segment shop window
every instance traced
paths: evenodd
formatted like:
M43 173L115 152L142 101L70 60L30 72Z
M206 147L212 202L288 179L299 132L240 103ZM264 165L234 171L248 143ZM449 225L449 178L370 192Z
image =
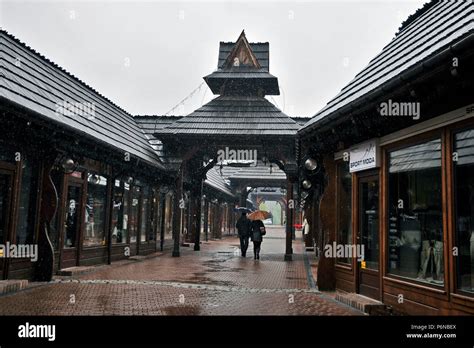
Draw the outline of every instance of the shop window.
M76 247L78 234L78 230L80 225L80 220L81 194L81 186L76 184L74 185L68 185L67 190L67 194L65 212L64 211L65 217L65 229L64 248L72 248Z
M128 234L128 203L130 196L130 185L119 180L116 180L114 186L113 208L112 225L112 244L126 243Z
M22 175L19 202L18 220L16 232L16 244L32 244L34 241L34 218L36 206L35 202L36 198L37 174L37 168L34 163L24 158L22 162Z
M107 201L107 178L90 172L87 176L87 194L85 208L84 240L83 245L86 246L92 246L105 245L105 225Z
M457 263L457 283L458 289L469 292L474 293L474 129L455 134L454 141L454 147L455 153L453 159L454 166L455 204Z
M444 285L444 255L442 216L441 150L441 139L430 141L396 150L389 153L389 169L388 180L389 190L388 253L388 271L392 274L438 285Z
M351 199L352 195L352 179L351 174L349 171L349 163L346 161L337 164L337 174L338 180L337 185L337 207L338 211L337 228L337 243L343 245L352 244L352 217L351 219L352 207ZM337 259L339 262L346 263L350 263L349 257Z
M141 188L137 186L133 186L132 189L132 196L130 210L130 214L128 224L129 222L130 243L136 243L137 239L138 224L139 208Z
M143 196L141 210L141 218L140 225L141 223L140 234L140 242L145 242L148 240L154 240L153 232L149 222L150 218L150 211L151 207L150 196L150 191L148 186L143 187Z

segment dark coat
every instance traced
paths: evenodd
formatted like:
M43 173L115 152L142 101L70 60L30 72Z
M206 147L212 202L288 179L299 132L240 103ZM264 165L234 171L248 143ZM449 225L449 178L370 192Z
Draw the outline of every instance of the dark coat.
M265 227L262 221L260 220L255 220L253 221L252 222L252 232L250 236L252 241L255 242L262 242L263 240L263 235L265 232Z
M236 224L236 227L238 231L238 235L242 237L249 237L251 234L251 221L245 216L241 216L238 220Z

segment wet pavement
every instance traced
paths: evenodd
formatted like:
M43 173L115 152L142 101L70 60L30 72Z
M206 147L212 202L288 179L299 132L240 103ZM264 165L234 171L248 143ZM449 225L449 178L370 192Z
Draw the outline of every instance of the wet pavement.
M74 277L59 277L52 282L0 297L0 315L362 315L361 312L336 301L329 295L319 292L312 284L307 267L313 255L305 253L301 240L294 241L293 262L285 262L283 258L285 243L284 228L269 228L263 243L260 260L254 260L252 246L248 250L246 258L240 257L238 237L227 236L221 240L202 242L201 251L195 252L191 246L181 248L181 257L173 258L169 253L139 261L131 261L99 267L94 272Z

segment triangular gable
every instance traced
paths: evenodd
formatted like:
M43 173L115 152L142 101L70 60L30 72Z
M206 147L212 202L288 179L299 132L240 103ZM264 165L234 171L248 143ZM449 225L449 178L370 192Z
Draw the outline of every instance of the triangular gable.
M256 68L261 68L261 67L246 38L244 30L240 35L233 48L229 54L224 64L224 68L231 68L237 66L250 66Z

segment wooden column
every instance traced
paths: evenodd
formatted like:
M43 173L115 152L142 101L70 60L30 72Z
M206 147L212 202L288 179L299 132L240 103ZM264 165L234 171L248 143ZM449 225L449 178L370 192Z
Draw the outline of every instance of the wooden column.
M286 247L284 259L286 261L291 261L293 252L292 246L293 232L293 210L295 209L293 199L293 194L294 178L292 177L288 176L287 183L287 190L286 221Z
M247 187L245 186L246 187L241 187L240 201L239 204L240 207L246 207L247 193Z
M319 206L320 226L319 244L321 253L318 264L318 272L317 276L318 282L318 288L321 290L334 290L336 281L335 278L335 262L334 258L326 258L324 254L324 246L331 243L335 240L336 222L335 200L336 162L328 156L324 160L324 166L327 178L327 184L322 195Z
M166 219L166 194L160 192L160 210L161 208L159 224L160 224L160 251L163 251L164 247L165 230L166 226L165 227Z
M202 186L202 179L193 183L193 186L191 190L191 220L192 218L191 225L192 233L194 237L194 250L199 252L200 248L200 244L201 222L201 208Z
M107 234L107 264L111 265L112 253L112 230L113 220L114 198L114 194L115 178L113 174L109 178L107 188L107 193L108 205L106 214L107 218L106 230Z
M205 198L204 203L204 228L205 240L208 241L209 223L209 202L207 198Z
M54 250L49 237L50 229L51 229L50 225L56 213L58 205L58 198L57 191L51 178L50 173L55 162L56 154L52 155L46 156L43 157L42 172L42 183L40 207L39 229L38 238L38 259L35 265L34 280L37 281L51 281L53 275L54 259Z
M174 190L173 219L173 224L172 228L173 232L173 248L172 257L180 257L180 247L179 249L180 244L181 212L181 207L180 207L182 196L182 175L181 170L177 176L173 190Z

